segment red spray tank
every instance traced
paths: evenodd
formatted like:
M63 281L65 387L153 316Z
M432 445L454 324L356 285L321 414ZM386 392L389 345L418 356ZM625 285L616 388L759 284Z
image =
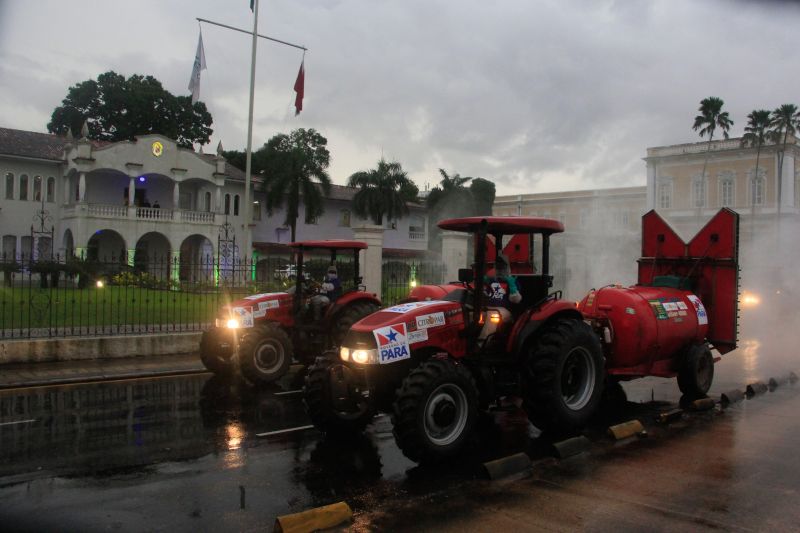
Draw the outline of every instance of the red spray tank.
M672 377L678 374L689 350L707 343L722 355L735 348L737 341L738 291L738 214L728 209L722 209L687 245L655 211L651 211L642 218L642 256L639 260L638 284L632 287L611 286L592 291L579 303L579 308L601 336L606 354L606 371L621 380L650 375Z

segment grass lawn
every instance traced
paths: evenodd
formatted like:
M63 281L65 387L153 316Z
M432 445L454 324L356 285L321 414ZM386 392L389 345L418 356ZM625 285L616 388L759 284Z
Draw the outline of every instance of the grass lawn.
M107 286L103 288L94 287L83 289L68 288L42 289L35 287L0 287L0 329L77 327L84 326L205 323L213 320L219 308L227 298L220 292L210 292L202 293L139 288L131 286Z

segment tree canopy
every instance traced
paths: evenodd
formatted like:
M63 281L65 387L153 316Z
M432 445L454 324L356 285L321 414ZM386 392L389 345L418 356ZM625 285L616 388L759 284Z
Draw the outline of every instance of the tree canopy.
M353 210L359 217L371 219L374 224L382 225L384 216L391 220L400 218L409 212L406 200L416 187L407 176L399 162L387 162L382 158L374 169L356 172L349 177L348 186L361 189L353 197Z
M194 143L205 144L210 141L212 118L203 101L192 104L190 96L176 96L164 89L160 81L151 76L135 74L127 78L110 70L98 76L97 80L87 80L70 87L61 105L55 108L47 126L48 132L64 135L69 127L75 133L80 131L84 123L88 125L89 138L113 142L133 139L137 135L156 133L176 140L177 144L184 147L191 147Z
M491 214L496 192L494 182L481 178L463 177L456 173L451 175L443 169L439 169L441 180L439 184L431 190L426 200L431 222L429 236L429 249L438 249L440 231L436 223L441 220L449 218Z
M276 208L286 207L286 215L284 223L291 227L291 241L296 240L296 226L301 198L305 209L305 220L309 222L324 213L324 195L330 195L331 179L327 172L330 162L330 154L327 148L327 139L315 130L299 128L287 135L282 133L274 136L260 149L253 154L253 167L263 170L264 182L263 189L266 194L266 211L271 215Z

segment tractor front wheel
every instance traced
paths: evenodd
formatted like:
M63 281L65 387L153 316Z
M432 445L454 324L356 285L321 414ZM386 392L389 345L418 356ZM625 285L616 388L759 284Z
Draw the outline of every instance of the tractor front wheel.
M315 427L327 433L357 433L362 431L371 420L373 411L368 399L361 394L351 370L339 361L336 352L330 351L317 358L314 364L309 367L303 390L306 411Z
M233 372L232 353L234 349L234 343L233 336L228 334L228 331L213 328L202 333L199 350L201 361L206 369L219 376L228 376Z
M393 432L398 446L409 459L417 462L428 463L451 458L460 452L472 435L477 417L478 390L470 372L463 364L448 359L430 359L411 371L398 390L393 413Z
M280 378L288 372L292 358L292 343L286 332L279 326L271 324L265 324L256 327L246 333L240 343L239 350L240 365L243 376L254 384L264 384L272 382Z
M351 304L338 312L333 321L331 334L334 346L340 346L351 326L363 318L379 310L380 307L375 302L365 301L358 301Z
M604 378L604 360L599 340L590 327L583 321L576 319L558 319L544 329L529 351L526 363L525 388L523 407L532 423L542 431L565 432L570 433L580 430L596 411L602 398Z
M678 374L678 384L681 391L684 395L692 399L702 398L705 397L712 384L714 373L714 361L709 347L705 344L692 346L688 349Z

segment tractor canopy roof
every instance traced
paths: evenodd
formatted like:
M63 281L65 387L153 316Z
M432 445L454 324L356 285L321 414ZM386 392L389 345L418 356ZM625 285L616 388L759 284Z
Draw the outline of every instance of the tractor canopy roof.
M301 241L289 243L289 246L294 248L311 249L319 249L319 248L331 250L359 250L369 248L365 242L350 240L310 240L308 241Z
M488 234L528 234L535 233L550 234L564 232L564 225L556 220L539 217L515 216L477 216L442 220L438 223L439 227L446 230L475 233L482 223L486 221Z

